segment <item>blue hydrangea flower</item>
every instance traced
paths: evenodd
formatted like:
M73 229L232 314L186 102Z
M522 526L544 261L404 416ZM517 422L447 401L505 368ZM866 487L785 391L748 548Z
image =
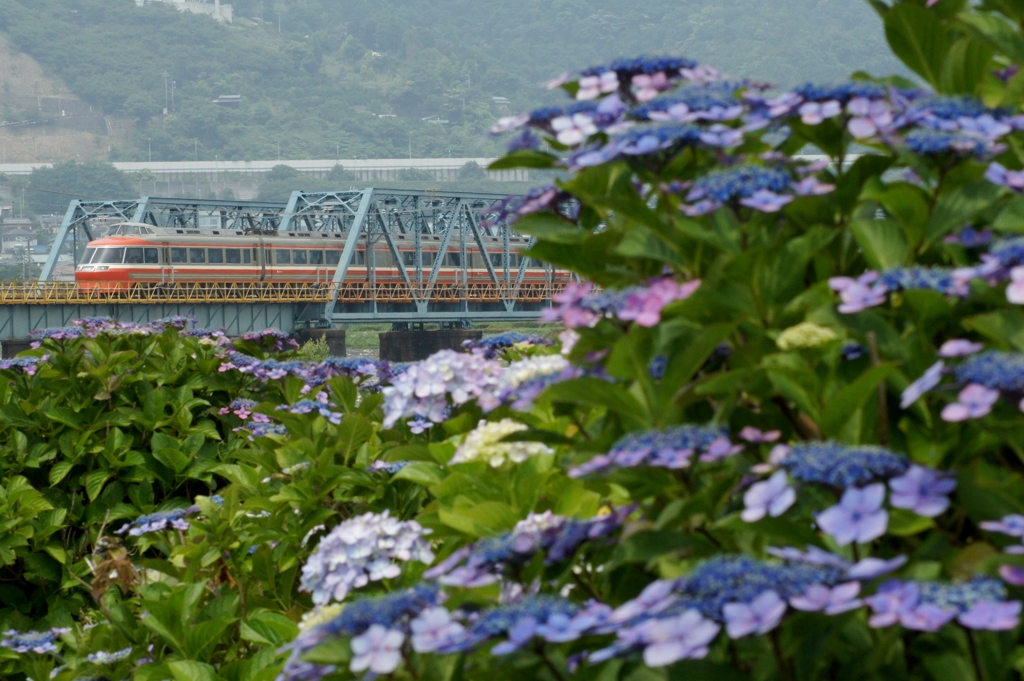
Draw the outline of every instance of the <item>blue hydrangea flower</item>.
M315 400L302 400L292 405L278 405L277 411L286 411L292 414L304 414L317 413L324 417L330 422L334 424L340 424L343 415L339 412L332 411L330 404L318 398Z
M694 608L706 616L720 622L724 621L724 605L731 603L750 603L766 591L774 591L785 599L804 595L811 585L834 586L844 579L844 572L836 567L814 565L806 563L768 563L744 556L723 556L711 559L700 564L691 572L676 582L674 590L682 602L680 607Z
M907 267L891 269L881 274L878 279L878 284L884 286L888 291L917 290L925 289L935 291L947 295L962 296L967 294L966 282L955 275L953 270L942 268Z
M838 488L861 487L875 480L884 480L901 475L910 467L910 462L902 455L882 447L865 445L853 446L830 442L811 442L794 445L780 463L792 478L804 482L819 483Z
M501 655L513 652L544 631L542 627L557 619L567 622L580 610L578 605L565 599L548 596L529 596L516 603L502 606L482 612L466 629L461 640L456 640L438 649L440 653L448 653L465 651L487 640L506 635L508 638L493 649L492 654Z
M3 633L4 638L0 640L0 647L5 647L17 653L35 652L41 654L57 651L56 641L57 637L70 632L70 628L52 628L44 631L37 631L21 632L12 629Z
M199 506L193 505L188 507L156 512L144 515L116 530L114 534L123 534L127 532L130 536L140 536L144 534L155 532L161 532L171 529L186 531L190 528L190 524L185 518L200 512Z
M549 511L542 514L532 514L525 520L518 523L513 531L493 538L484 539L461 549L423 574L426 579L437 579L440 584L473 588L495 583L508 570L527 564L539 553L543 554L545 564L554 564L567 560L585 543L608 536L618 528L626 517L632 512L632 508L623 508L610 514L586 520L567 518L553 514Z
M967 358L960 364L953 368L954 375L959 382L966 384L978 384L994 390L1013 392L1024 392L1024 354L993 351L989 351L984 353Z
M33 375L37 372L39 365L43 363L49 359L49 354L42 357L25 357L5 359L0 359L0 370L17 370L29 376Z
M905 144L912 152L925 156L932 156L950 153L961 155L983 156L994 150L991 145L987 145L984 141L958 133L925 128L913 130L904 137Z
M819 85L808 83L794 88L793 92L799 96L805 101L817 102L834 101L845 103L854 98L879 99L887 96L887 90L883 86L867 82L852 82L836 85Z
M694 457L698 456L703 461L714 461L736 454L743 448L732 444L725 429L717 426L682 425L663 430L649 431L629 434L616 442L607 454L598 455L583 464L569 470L570 477L579 477L616 468L630 468L643 465L673 469L680 469L690 466Z
M364 470L372 472L383 472L392 475L400 471L414 462L410 461L396 461L392 462L379 460L374 462Z

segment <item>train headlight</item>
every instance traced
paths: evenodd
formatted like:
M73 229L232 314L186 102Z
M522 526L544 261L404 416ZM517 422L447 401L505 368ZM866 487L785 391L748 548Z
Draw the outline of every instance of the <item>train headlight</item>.
M109 270L109 266L99 266L95 268L98 271L104 271Z

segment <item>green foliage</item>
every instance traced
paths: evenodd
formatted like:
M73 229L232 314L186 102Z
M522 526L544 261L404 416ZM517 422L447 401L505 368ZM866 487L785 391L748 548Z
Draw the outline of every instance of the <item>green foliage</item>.
M330 356L330 348L325 336L307 341L298 351L298 355L305 360L312 361L322 361L326 359Z
M68 161L34 169L29 176L27 184L26 200L37 214L63 214L67 209L68 203L73 199L100 199L104 200L133 196L137 193L127 175L108 163L96 162L79 163L75 161Z

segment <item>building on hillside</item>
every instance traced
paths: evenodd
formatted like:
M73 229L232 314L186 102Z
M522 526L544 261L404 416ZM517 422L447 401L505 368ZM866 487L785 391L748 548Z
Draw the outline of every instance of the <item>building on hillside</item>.
M0 241L0 249L4 253L9 253L19 251L27 251L38 244L37 236L32 232L22 229L11 229L5 224Z
M194 13L207 15L222 23L232 23L233 17L233 7L229 4L223 4L218 0L135 0L137 6L144 6L154 2L166 2L172 4L181 11L186 11Z
M241 95L225 95L221 94L217 99L211 101L214 104L224 106L228 106L236 108L241 105Z

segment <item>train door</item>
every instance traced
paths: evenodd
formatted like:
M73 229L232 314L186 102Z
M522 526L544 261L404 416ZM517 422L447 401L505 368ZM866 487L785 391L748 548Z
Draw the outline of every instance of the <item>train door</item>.
M175 274L173 264L171 260L170 249L168 242L161 244L162 259L161 268L161 283L166 284L173 284L175 279Z
M260 237L258 240L258 246L255 250L254 248L256 261L255 263L259 271L259 281L265 281L269 279L267 271L267 260L270 252L266 249L263 239Z

